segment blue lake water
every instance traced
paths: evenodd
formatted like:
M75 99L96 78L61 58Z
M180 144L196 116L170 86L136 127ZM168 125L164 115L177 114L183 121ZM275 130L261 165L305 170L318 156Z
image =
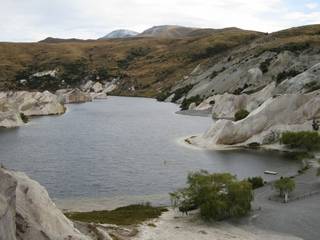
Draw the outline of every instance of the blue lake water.
M18 129L0 130L0 163L9 168L25 172L46 187L51 197L63 199L76 198L90 198L166 194L184 185L188 172L203 169L216 172L231 172L241 178L262 175L264 170L278 171L282 175L295 174L300 164L275 153L269 153L242 151L222 152L192 149L179 144L179 138L203 132L212 124L211 118L179 115L174 113L178 110L177 105L169 103L159 103L152 99L117 97L111 97L107 100L82 104L68 105L68 112L61 116L52 116L35 118L27 125ZM264 176L269 180L273 176Z

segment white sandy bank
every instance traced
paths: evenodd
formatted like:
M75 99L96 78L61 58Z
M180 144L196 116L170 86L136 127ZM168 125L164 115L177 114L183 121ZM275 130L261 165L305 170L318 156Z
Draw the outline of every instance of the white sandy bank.
M160 218L153 221L156 227L150 226L150 222L140 226L138 235L132 239L137 240L230 240L228 239L237 240L299 240L300 238L269 232L263 231L250 227L250 230L244 227L237 227L225 222L214 223L206 224L194 215L185 216L173 210L171 210L163 214Z

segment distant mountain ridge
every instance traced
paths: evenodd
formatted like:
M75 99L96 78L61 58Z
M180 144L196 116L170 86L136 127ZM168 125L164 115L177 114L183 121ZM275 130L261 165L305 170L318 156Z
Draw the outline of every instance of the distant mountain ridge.
M109 39L122 38L126 38L133 37L139 34L140 33L131 30L123 29L118 29L120 30L115 30L111 32L103 37L98 39L98 40Z
M78 42L93 41L91 40L86 40L74 38L65 39L61 38L48 37L45 39L38 42L41 43L56 43L71 42Z
M131 38L135 37L142 38L155 38L172 39L176 39L196 37L202 37L207 36L211 34L216 33L223 31L241 30L242 29L234 28L217 29L207 28L203 28L187 27L176 25L162 25L158 26L154 26L146 30L141 33L134 31L125 29L121 29L115 30L102 37L96 40L120 39ZM93 41L96 39L90 39L88 40L73 38L66 39L60 38L49 37L45 39L38 42L41 43L57 43L74 42L78 42Z
M176 25L162 25L160 26L155 26L148 29L137 36L140 37L144 37L165 38L183 38L187 37L204 36L215 32L216 30L215 29L205 28L199 28L187 27Z

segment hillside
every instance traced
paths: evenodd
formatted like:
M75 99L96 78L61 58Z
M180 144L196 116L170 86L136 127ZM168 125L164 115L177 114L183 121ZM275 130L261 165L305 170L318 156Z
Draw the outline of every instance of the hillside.
M122 95L155 97L161 94L163 99L180 88L180 93L175 97L174 101L183 96L192 97L200 94L202 98L217 94L227 92L233 93L248 92L253 92L265 86L272 81L280 82L288 77L293 77L320 62L320 24L289 29L269 34L232 28L216 30L194 29L182 38L160 37L139 37L123 39L113 39L94 41L67 41L32 43L0 43L0 89L25 89L54 90L70 86L77 86L89 80L98 81L109 81L119 78L117 90L113 94ZM54 71L53 75L44 74L46 71Z
M215 30L213 29L209 29L193 28L180 26L172 25L164 25L160 26L155 26L151 28L146 30L137 36L140 37L144 37L165 38L182 38L196 36L203 36L215 32Z
M256 32L233 29L228 29L207 36L179 39L151 38L136 38L79 42L43 43L0 43L1 54L0 59L0 89L45 89L54 90L67 86L65 85L76 86L90 79L97 80L111 80L115 78L120 78L119 87L115 94L124 95L149 96L155 96L164 91L168 91L172 87L200 63L206 62L209 58L218 54L225 54L232 49L264 35ZM56 70L56 76L46 75L42 77L32 75L38 72ZM21 84L23 79L28 80L26 84Z

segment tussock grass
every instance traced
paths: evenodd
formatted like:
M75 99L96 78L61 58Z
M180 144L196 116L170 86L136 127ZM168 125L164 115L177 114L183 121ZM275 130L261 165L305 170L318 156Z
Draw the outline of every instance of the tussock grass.
M105 210L103 211L81 212L70 212L65 214L69 219L77 221L99 223L104 224L104 223L120 225L134 225L139 224L147 220L157 218L164 212L168 210L164 207L154 207L149 204L138 204L134 205L130 205L125 207L121 207L114 210L109 211Z

